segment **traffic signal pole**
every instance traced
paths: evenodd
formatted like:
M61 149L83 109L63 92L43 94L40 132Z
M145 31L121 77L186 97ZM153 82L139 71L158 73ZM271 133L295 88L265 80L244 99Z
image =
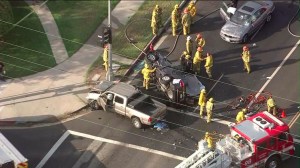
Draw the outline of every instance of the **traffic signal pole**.
M114 80L114 76L112 68L112 43L108 43L108 45L107 43L108 47L109 51L108 49L109 63L108 61L109 65L108 70L106 74L106 80L111 81L112 81ZM108 0L108 26L111 30L111 0Z

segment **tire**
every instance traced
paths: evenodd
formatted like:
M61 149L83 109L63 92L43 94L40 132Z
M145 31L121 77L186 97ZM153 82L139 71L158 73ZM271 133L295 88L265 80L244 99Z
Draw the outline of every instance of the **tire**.
M134 117L130 120L132 120L132 123L135 128L141 129L142 128L142 124L139 118L135 117Z
M172 80L170 76L166 75L161 78L161 83L167 86L171 81Z
M249 35L247 34L245 34L242 39L242 43L247 43L249 39Z
M151 62L151 63L155 63L153 62L157 61L158 57L154 54L156 53L151 53L146 56L147 60Z
M267 23L271 22L272 16L271 12L267 17L266 20Z
M267 161L265 165L265 168L279 168L280 166L281 161L279 157L277 156L274 156L270 157Z
M100 107L97 101L95 100L89 100L89 105L92 110L99 110L100 108Z

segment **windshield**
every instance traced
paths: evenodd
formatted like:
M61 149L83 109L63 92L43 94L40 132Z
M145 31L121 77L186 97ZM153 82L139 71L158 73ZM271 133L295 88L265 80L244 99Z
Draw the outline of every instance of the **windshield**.
M237 138L237 139L229 135L227 136L217 143L217 148L222 151L229 154L233 159L235 161L240 161L245 159L251 156L253 152L249 142L242 138Z
M243 13L239 11L236 11L233 16L232 16L230 20L234 23L238 24L239 25L248 26L250 23L250 18L251 16L247 14Z

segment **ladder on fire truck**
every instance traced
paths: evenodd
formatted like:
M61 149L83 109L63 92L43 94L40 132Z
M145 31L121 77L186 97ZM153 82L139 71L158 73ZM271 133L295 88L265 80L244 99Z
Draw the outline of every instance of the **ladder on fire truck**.
M207 145L205 141L203 140L202 139L199 143L199 149L196 151L190 156L174 168L228 168L231 162L231 158L227 155L220 151L216 149L217 150L211 150L207 148Z
M11 144L5 137L1 132L0 135L0 167L7 168L27 168L28 166L27 159Z

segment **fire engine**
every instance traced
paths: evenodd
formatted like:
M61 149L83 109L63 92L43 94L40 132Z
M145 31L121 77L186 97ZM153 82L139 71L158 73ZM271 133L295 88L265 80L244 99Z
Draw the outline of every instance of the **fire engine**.
M288 125L282 121L266 111L264 111L250 117L238 124L229 124L230 131L230 135L226 135L216 143L216 146L214 150L208 149L207 144L203 139L198 144L198 150L178 165L176 168L249 168L263 167L270 168L277 168L280 166L281 162L291 157L295 153L295 149L292 136L290 134Z
M6 139L2 133L0 133L0 168L28 168L28 161L13 145Z

